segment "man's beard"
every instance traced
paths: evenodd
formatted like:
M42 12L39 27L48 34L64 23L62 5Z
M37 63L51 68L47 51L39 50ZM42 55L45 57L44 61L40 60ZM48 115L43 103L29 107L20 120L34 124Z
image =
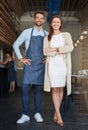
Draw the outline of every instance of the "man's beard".
M40 27L44 24L43 23L39 24L35 23L36 26Z

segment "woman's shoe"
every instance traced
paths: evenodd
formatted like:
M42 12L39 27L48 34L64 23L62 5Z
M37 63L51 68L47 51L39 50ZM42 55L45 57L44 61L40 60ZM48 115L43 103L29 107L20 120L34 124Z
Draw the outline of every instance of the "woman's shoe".
M64 125L63 121L56 120L58 121L56 122L58 126L63 126Z

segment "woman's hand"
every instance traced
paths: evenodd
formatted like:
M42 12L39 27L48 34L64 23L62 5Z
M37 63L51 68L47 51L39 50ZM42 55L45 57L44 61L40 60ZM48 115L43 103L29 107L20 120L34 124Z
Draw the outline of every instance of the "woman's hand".
M45 48L45 53L52 52L57 52L57 48Z
M30 65L31 64L31 60L30 59L22 58L21 57L20 62L26 65Z
M61 54L57 51L55 55L58 55Z
M5 65L9 62L9 58L6 58L5 61L1 62L0 63L0 64Z

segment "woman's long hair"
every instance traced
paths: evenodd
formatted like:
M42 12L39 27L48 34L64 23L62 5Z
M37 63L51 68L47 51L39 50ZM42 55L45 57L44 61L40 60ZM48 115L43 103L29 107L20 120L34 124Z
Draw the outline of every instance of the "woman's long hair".
M48 41L50 41L52 37L53 33L53 29L51 25L53 19L55 18L59 18L61 22L61 25L59 29L61 32L62 26L62 20L59 15L54 15L51 19L49 24L50 26L48 38Z

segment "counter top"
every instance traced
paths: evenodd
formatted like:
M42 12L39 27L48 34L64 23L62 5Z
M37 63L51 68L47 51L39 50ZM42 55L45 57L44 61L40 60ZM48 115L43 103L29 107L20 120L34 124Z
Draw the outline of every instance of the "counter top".
M1 65L0 63L0 68L5 68L5 65Z

